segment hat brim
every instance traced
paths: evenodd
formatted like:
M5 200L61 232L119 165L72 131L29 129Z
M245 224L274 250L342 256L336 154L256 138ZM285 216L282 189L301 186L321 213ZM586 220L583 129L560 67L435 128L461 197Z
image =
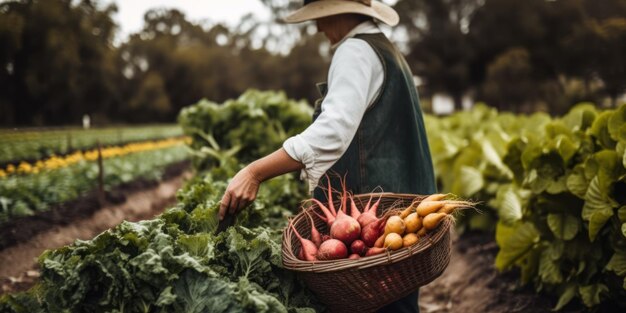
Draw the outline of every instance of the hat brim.
M327 0L312 2L291 13L282 19L286 23L298 23L328 16L350 13L363 14L374 18L390 26L398 25L399 17L396 11L392 8L378 1L372 1L371 7L358 2L350 1Z

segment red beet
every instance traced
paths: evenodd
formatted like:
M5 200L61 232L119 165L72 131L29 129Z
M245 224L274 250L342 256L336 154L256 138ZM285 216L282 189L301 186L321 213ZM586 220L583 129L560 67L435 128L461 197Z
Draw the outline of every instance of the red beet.
M357 254L363 256L365 253L366 247L365 243L361 240L358 240L358 239L353 242L352 243L350 247L350 252L353 254Z
M329 239L321 244L317 252L317 260L332 260L344 258L348 257L348 249L344 243L336 239Z

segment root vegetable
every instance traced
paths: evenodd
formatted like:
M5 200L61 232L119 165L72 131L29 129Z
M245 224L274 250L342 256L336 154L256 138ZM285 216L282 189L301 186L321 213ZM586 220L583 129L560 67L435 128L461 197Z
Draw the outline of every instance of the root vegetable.
M311 211L315 214L321 219L325 222L326 222L329 228L331 227L334 222L336 218L336 213L334 214L331 212L329 208L328 208L318 200L314 198L310 199L310 200L317 204L324 214L324 216L321 215L314 211Z
M358 240L353 241L350 247L350 251L351 253L361 255L361 256L365 254L366 248L366 247L365 243L361 240L356 239Z
M403 247L403 239L399 234L395 233L390 233L385 236L384 243L384 247L388 248L391 250L397 250Z
M367 225L362 229L361 234L361 239L366 245L366 246L370 247L374 246L375 243L378 238L381 234L381 229L383 221L384 220L378 220L376 221L371 223Z
M370 207L371 196L368 202L368 203L363 211L357 220L361 226L363 228L367 226L369 224L378 221L377 213L377 209L380 203L381 199L381 198L378 199L376 203L375 203Z
M383 247L384 243L385 236L384 234L380 236L376 241L374 245L374 247L379 247L377 248Z
M346 214L340 210L335 221L331 227L330 232L331 238L337 239L343 242L347 245L350 245L354 240L358 239L361 234L361 227L357 220Z
M352 195L350 195L350 199L351 209L350 214L354 219L358 219L360 217L361 213L358 209L354 201L354 199Z
M372 247L374 248L369 248L366 253L365 256L370 256L379 254L384 252L388 249L380 247Z
M315 226L313 219L311 217L308 212L305 211L305 213L309 219L311 226L311 241L318 247L320 246L322 242L322 238L320 233Z
M419 216L423 217L440 209L445 203L445 201L423 201L417 206L416 211Z
M301 248L303 260L310 261L315 261L317 260L316 256L318 252L318 249L316 245L310 240L304 238L300 235L296 229L293 224L293 221L290 221L290 226L293 230L296 236L299 240L301 244Z
M336 239L329 239L321 244L318 250L316 255L318 260L334 260L348 257L348 249L344 243Z
M432 213L427 215L426 215L423 220L423 227L427 230L431 230L436 228L443 219L444 218L449 215L445 213Z
M407 233L402 239L403 243L403 247L407 247L411 246L415 244L419 241L419 237L414 233Z
M449 194L431 194L422 200L422 202L431 201L438 201L444 199Z
M406 228L405 224L403 220L400 216L397 216L393 215L395 216L390 216L387 220L385 227L385 234L395 233L399 235L405 234L404 233Z
M408 207L402 211L399 215L402 219L404 219L414 211L417 206L420 202L418 201L413 201Z
M347 258L354 260L359 259L360 257L360 255L358 254L352 253L354 254L352 254Z
M474 204L474 203L469 202L465 201L446 201L446 203L436 212L447 213L445 214L450 214L454 213L457 209L462 209L473 208Z
M422 227L417 233L418 237L422 237L426 235L426 231L427 231L425 227Z
M406 227L405 232L408 233L414 233L418 231L422 226L422 220L415 212L410 214L404 219L404 223Z

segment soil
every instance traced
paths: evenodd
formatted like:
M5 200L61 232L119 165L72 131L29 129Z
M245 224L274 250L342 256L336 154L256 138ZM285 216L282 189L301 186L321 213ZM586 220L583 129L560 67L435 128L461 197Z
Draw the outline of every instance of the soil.
M478 312L483 313L520 312L549 313L559 300L556 296L538 295L531 286L519 286L519 273L515 271L500 273L494 267L495 259L498 249L492 235L484 233L465 233L460 237L455 234L453 238L450 264L441 276L434 281L420 289L420 313ZM586 312L585 307L578 301L574 300L559 312L570 313ZM606 303L595 312L623 312L610 304Z
M160 182L148 180L140 179L131 182L119 185L110 190L105 193L104 203L100 203L97 192L95 190L75 200L70 201L53 206L48 211L38 212L35 215L15 218L8 222L0 225L0 251L29 240L39 233L47 231L56 226L70 225L75 221L91 217L94 213L98 211L103 207L121 204L127 200L127 196L138 191L156 188ZM168 166L165 170L162 179L168 180L179 175L185 171L190 165L189 161L182 161Z
M450 313L454 312L473 313L512 313L516 312L549 313L558 301L556 297L537 294L531 286L518 286L519 273L513 271L500 274L494 267L494 262L498 249L491 234L470 232L459 236L453 233L452 250L450 264L441 276L426 286L420 288L420 297L419 304L421 313ZM0 280L2 284L0 294L11 293L28 289L36 282L39 276L36 259L45 249L53 249L70 244L77 239L87 240L125 220L134 221L151 218L160 213L175 201L175 193L190 174L186 173L175 175L170 173L169 177L160 184L149 188L123 193L124 201L98 209L90 216L64 220L65 225L55 225L23 242L0 251ZM569 313L581 313L587 311L579 301L573 301L560 312ZM622 312L608 304L594 312Z
M43 216L39 216L23 219L13 226L15 240L6 248L0 250L0 279L1 285L0 294L11 293L28 289L35 283L39 276L38 266L35 259L45 250L58 248L73 243L76 239L89 240L104 231L115 226L125 220L130 221L136 221L150 219L159 214L175 202L175 193L191 175L188 171L183 171L188 167L188 163L181 163L167 169L162 183L142 181L138 181L117 188L107 196L107 203L103 206L99 205L97 199L93 199L94 195L58 207ZM30 236L22 235L27 232ZM81 208L77 205L86 205Z

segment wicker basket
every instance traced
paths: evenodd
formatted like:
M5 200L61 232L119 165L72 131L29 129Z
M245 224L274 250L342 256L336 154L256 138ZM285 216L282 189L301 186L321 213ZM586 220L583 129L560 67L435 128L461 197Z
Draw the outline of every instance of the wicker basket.
M450 255L450 229L452 222L450 218L446 218L436 229L429 232L413 246L388 253L353 260L345 259L329 261L306 262L295 257L301 246L291 227L287 227L283 233L283 244L282 248L283 264L286 268L297 272L311 290L315 293L319 300L326 304L331 312L373 312L377 309L406 296L440 276L449 263ZM379 215L392 207L400 208L408 206L413 200L424 197L410 194L379 193L377 194L364 194L355 196L355 202L365 203L372 195L375 199L381 196L381 202L378 210ZM294 226L302 236L309 238L311 227L307 216L302 212L293 219ZM328 233L327 224L314 214L309 214L313 219L317 228L322 232ZM317 206L313 205L306 211L315 210L322 213Z

